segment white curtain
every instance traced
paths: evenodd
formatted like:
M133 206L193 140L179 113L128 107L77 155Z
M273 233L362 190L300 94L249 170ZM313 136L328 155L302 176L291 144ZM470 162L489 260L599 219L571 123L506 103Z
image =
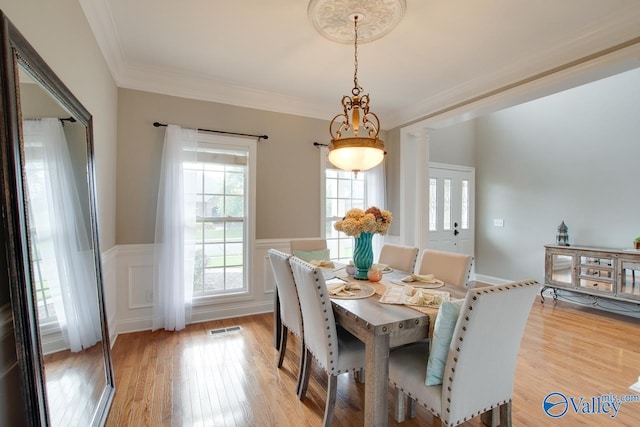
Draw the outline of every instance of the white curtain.
M382 209L387 209L386 204L386 191L385 168L385 161L383 160L380 164L371 169L366 171L367 189L367 207L372 206L376 206ZM384 240L384 236L379 235L375 235L372 241L372 247L375 259L377 259L380 253Z
M194 174L185 172L185 162L193 158L197 148L197 130L168 125L166 129L157 202L154 261L154 303L153 330L163 328L167 330L182 330L191 320L191 313L194 273L194 258L195 252L194 239L196 220L196 182Z
M67 142L61 122L56 118L34 120L24 120L23 125L26 178L28 198L28 213L32 243L32 257L34 270L38 267L50 291L60 329L65 343L74 353L95 345L102 337L98 300L93 249L88 236L89 232L83 214Z

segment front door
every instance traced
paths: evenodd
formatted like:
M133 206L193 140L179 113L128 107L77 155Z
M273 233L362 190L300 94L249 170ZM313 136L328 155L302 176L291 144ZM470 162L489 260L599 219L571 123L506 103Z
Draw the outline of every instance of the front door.
M429 170L429 219L428 248L437 250L474 255L474 192L475 168L461 166L431 163Z

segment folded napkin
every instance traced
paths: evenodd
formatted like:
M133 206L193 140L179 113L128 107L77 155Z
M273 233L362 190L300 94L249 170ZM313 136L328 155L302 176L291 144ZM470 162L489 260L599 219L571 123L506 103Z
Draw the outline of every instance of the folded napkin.
M421 275L411 274L411 275L403 277L400 281L407 282L411 282L432 283L438 283L437 279L435 279L433 274Z
M391 271L392 269L386 264L373 264L370 269L374 269L383 271Z
M315 266L325 268L334 268L334 264L332 261L322 260L312 260L308 262Z
M445 293L434 293L424 290L416 289L412 289L410 295L407 295L408 298L405 298L405 303L408 304L422 306L440 306L444 300L448 300Z
M358 293L353 291L358 291L361 289L359 284L354 282L350 282L346 283L340 283L331 285L327 285L327 289L330 295L339 296L352 296Z

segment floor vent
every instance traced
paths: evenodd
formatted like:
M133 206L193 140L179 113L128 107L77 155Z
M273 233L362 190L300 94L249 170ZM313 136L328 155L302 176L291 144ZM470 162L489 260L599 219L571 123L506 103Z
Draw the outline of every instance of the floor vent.
M222 328L211 330L208 331L208 334L214 336L220 336L222 335L240 331L242 329L241 326L230 326L232 327Z

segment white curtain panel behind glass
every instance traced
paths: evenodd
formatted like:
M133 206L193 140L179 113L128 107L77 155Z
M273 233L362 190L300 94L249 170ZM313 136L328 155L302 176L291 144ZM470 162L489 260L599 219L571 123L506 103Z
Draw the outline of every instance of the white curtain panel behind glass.
M60 120L56 118L25 120L23 125L26 175L30 222L32 261L37 263L49 288L57 319L65 344L75 353L96 344L102 337L98 304L92 246L89 241L87 228L82 211L66 138Z
M166 128L157 203L155 240L154 251L154 295L153 330L163 328L167 330L182 330L191 319L195 250L193 236L195 232L196 214L195 181L184 173L185 154L196 152L198 133L196 129L183 128L170 124Z

